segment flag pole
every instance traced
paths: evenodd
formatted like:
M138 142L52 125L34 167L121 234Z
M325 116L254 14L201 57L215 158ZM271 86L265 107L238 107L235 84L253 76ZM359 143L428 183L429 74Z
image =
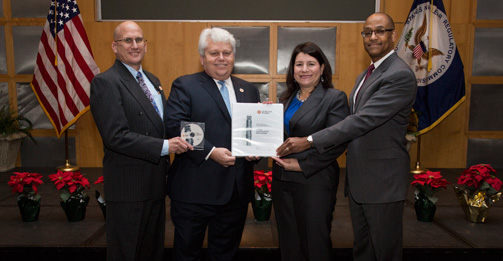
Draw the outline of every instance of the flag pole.
M421 135L420 135L416 138L418 138L417 143L417 153L415 167L409 172L412 174L420 174L426 171L422 169L421 170L420 163L420 149L421 139Z
M71 172L76 171L80 169L78 166L74 166L69 163L68 140L67 130L64 131L65 137L65 165L61 166L58 166L57 169L66 172Z
M427 72L430 72L432 67L432 50L431 46L432 38L432 23L433 9L434 3L433 5L433 0L431 0L430 5L430 11L428 29L428 55ZM426 171L420 168L420 155L421 135L418 136L417 149L417 154L415 166L410 172L410 173L415 174L420 174Z
M431 45L432 39L432 25L433 7L433 0L431 0L430 7L429 25L428 34L429 32L428 45L428 57L427 72L430 72L432 68L432 49Z
M58 57L57 46L58 45L57 42L58 39L57 34L57 7L58 3L57 0L55 0L54 15L54 25L55 43L55 59L54 63L57 68L58 64L57 57Z

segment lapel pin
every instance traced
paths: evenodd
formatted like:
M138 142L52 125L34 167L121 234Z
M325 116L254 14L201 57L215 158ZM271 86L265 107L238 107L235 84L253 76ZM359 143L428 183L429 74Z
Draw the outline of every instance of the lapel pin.
M163 89L162 86L159 86L159 88L162 92Z
M240 88L239 90L242 94L244 92L243 88Z

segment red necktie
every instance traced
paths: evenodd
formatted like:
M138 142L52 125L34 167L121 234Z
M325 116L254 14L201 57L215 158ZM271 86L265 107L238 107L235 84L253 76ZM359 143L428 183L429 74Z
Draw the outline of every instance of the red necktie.
M374 69L375 69L374 64L371 64L368 68L364 81L362 84L363 86L363 84L366 80L372 73Z

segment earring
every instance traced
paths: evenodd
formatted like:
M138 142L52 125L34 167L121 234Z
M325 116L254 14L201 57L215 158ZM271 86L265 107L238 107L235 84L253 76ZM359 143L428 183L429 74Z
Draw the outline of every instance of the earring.
M324 79L322 75L321 78L321 82L324 82Z

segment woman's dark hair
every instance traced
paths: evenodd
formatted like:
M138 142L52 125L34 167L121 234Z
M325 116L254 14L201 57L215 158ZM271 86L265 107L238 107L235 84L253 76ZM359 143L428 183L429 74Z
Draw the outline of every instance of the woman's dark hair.
M313 57L317 60L320 66L324 65L324 69L321 75L322 86L326 89L332 88L332 72L331 67L325 55L321 49L314 43L310 42L306 42L300 44L295 47L292 53L288 68L287 79L287 90L280 96L280 101L285 101L292 95L300 88L298 84L294 78L294 65L296 57L300 53L304 53Z

